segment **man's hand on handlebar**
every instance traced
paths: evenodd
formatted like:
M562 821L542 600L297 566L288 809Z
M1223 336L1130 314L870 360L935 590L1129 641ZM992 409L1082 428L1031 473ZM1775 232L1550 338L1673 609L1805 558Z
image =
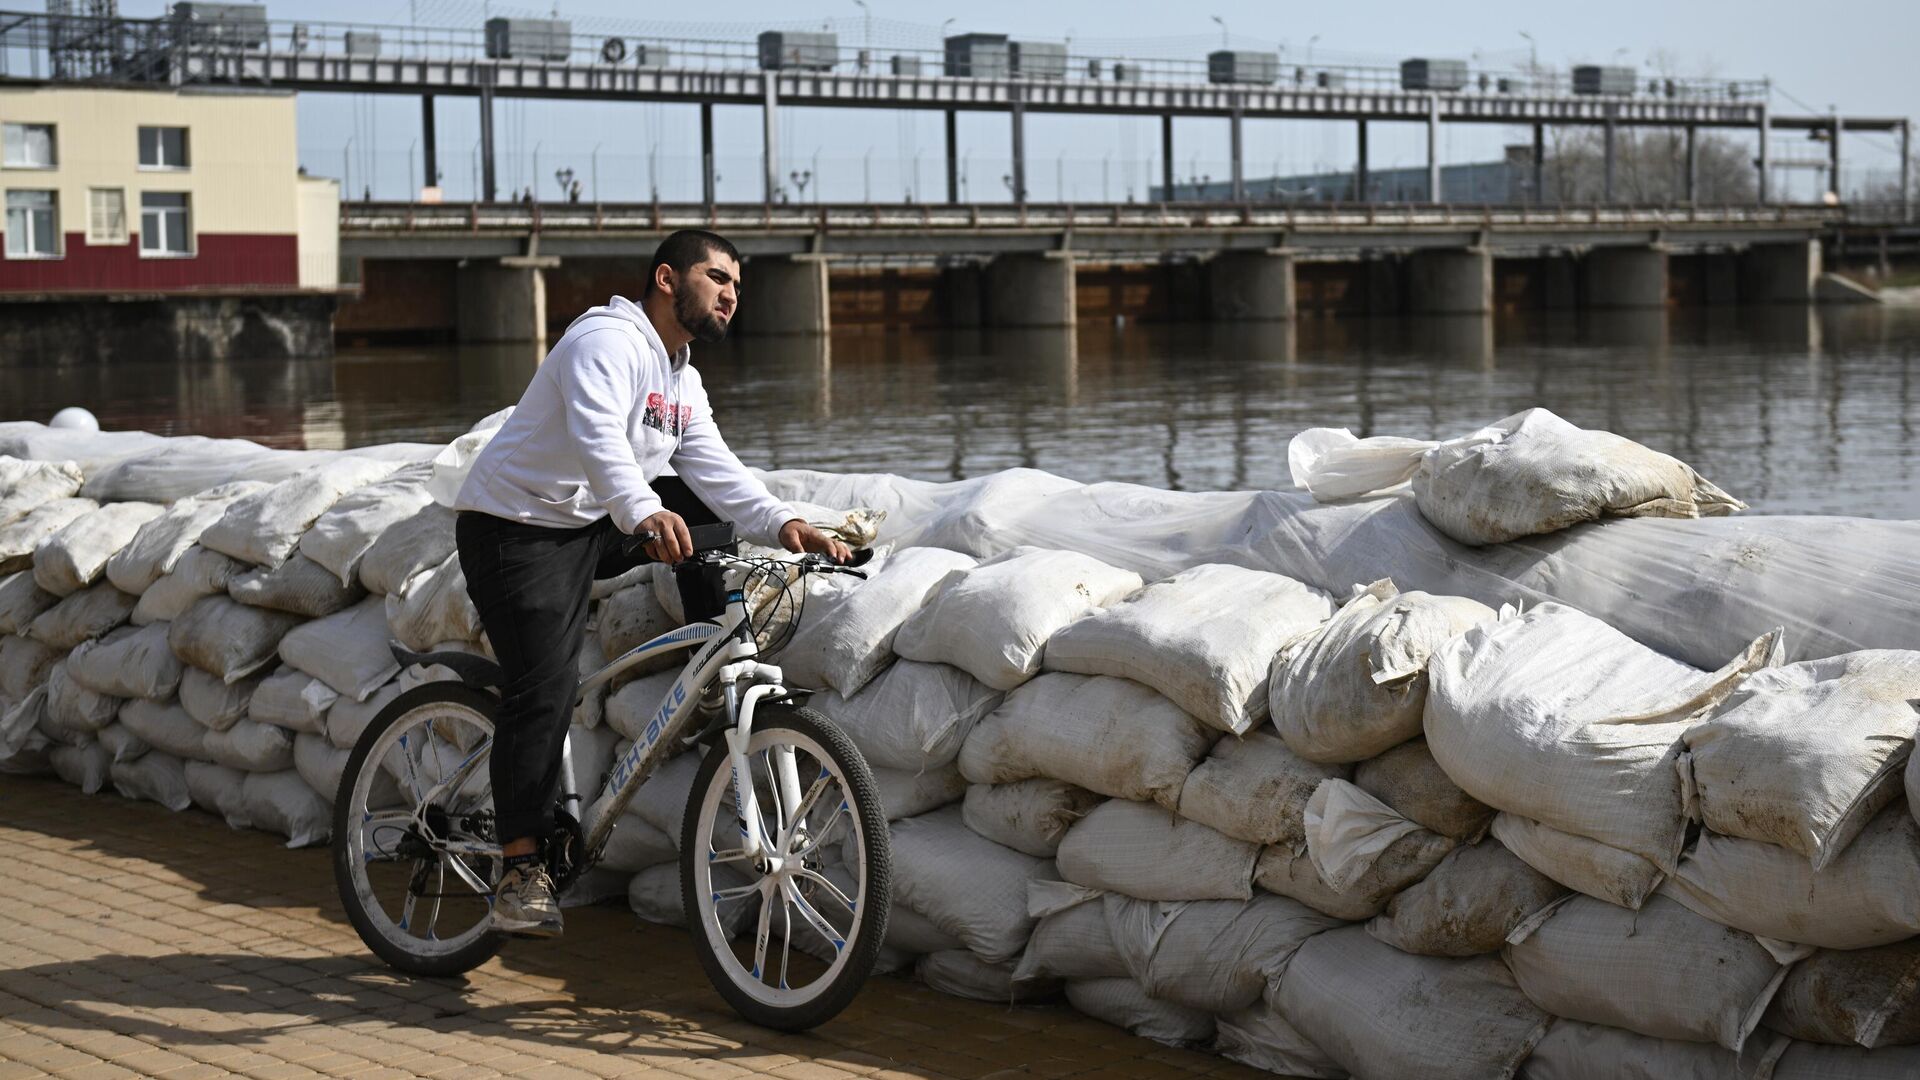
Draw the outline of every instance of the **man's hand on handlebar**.
M668 510L662 510L640 521L634 535L638 538L653 537L642 544L643 549L649 557L661 563L676 564L694 555L694 545L685 521L678 515Z
M852 559L852 552L846 544L825 534L803 520L793 519L783 525L779 533L779 541L789 552L821 554L844 566Z

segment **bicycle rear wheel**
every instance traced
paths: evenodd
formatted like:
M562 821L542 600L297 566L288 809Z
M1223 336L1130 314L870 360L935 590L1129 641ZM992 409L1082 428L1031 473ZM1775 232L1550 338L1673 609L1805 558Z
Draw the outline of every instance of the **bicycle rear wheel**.
M746 759L771 857L746 858L732 760L723 743L707 754L695 778L683 827L681 854L683 902L699 959L713 984L734 1009L751 1022L779 1030L803 1031L830 1020L849 1004L873 970L884 939L891 898L888 828L869 767L848 738L816 711L770 705L759 712ZM739 905L759 904L750 934L734 939L728 924L739 925Z

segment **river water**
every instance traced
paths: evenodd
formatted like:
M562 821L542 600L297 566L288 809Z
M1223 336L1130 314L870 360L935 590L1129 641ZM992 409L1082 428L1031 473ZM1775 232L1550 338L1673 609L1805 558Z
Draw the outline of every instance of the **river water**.
M896 473L941 481L1026 465L1086 481L1119 480L1189 490L1287 487L1286 440L1305 426L1343 426L1357 433L1446 438L1530 406L1546 406L1579 425L1609 429L1679 457L1759 511L1920 518L1920 308L1781 308L1382 320L1305 320L1296 324L1084 325L1074 331L965 331L729 341L696 353L725 434L750 465ZM85 404L110 428L241 436L284 447L338 447L397 440L445 441L518 396L540 355L530 345L349 349L330 361L237 362L201 365L0 367L0 419L45 419L61 405Z

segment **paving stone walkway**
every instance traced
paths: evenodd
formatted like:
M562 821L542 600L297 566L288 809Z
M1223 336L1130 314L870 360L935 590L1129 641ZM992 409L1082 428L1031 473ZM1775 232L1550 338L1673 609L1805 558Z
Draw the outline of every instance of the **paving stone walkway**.
M843 1016L809 1035L776 1034L738 1020L706 983L685 932L643 924L620 906L569 910L567 936L557 943L516 943L462 980L412 979L383 968L365 951L340 910L325 849L287 851L268 833L235 830L199 811L176 813L106 793L90 797L54 780L0 778L0 1079L49 1075L79 1080L146 1075L178 1080L239 1074L264 1080L304 1076L585 1078L642 1075L713 1080L752 1077L810 1080L1033 1076L1047 1078L1272 1077L1208 1055L1167 1048L1080 1016L1063 1005L1006 1008L945 997L903 978L876 976Z

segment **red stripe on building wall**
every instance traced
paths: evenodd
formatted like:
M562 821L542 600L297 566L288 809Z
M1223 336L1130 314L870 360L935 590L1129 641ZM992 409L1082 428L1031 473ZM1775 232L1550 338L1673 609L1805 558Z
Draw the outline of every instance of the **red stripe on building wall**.
M84 233L65 233L65 256L55 259L0 259L0 293L28 293L74 291L138 291L245 286L293 287L298 285L298 237L292 234L200 234L196 237L197 251L192 257L151 258L140 255L137 235L122 245L89 245Z

